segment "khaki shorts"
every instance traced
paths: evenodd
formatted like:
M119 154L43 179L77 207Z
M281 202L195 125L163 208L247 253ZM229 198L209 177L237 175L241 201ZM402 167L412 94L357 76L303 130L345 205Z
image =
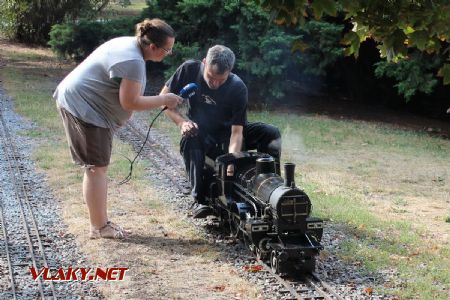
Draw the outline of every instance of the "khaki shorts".
M112 146L112 140L113 134L111 129L99 127L85 122L79 119L63 108L58 107L58 109L62 118L72 158L75 163L85 167L103 167L109 165Z

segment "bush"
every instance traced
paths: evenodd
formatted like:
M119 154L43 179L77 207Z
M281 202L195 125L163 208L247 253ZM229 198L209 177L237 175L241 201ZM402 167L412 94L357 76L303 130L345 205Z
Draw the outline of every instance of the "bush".
M303 72L308 75L325 76L328 68L334 64L338 59L343 57L343 50L339 43L345 26L321 21L312 20L304 25L299 31L299 40L306 46L302 53L298 53L298 63Z
M0 14L2 17L0 24L0 31L9 38L19 40L17 41L28 43L45 44L49 38L49 33L53 24L59 23L66 19L76 20L80 15L89 15L95 9L94 5L97 1L89 0L65 0L67 1L53 0L42 1L36 0L3 0L0 6Z
M397 63L385 61L381 61L375 64L376 67L375 74L379 79L384 76L395 79L398 83L394 85L397 88L398 94L404 96L407 102L418 92L422 92L426 94L431 94L438 82L434 75L441 61L437 56L429 57L419 53L414 53L407 59L402 60Z
M50 40L48 43L54 52L58 54L58 56L73 59L78 62L81 61L89 55L93 50L106 41L115 37L133 35L134 30L134 26L137 22L137 18L121 18L107 21L94 21L82 20L76 23L72 23L58 24L53 26L50 32Z
M199 46L196 42L189 45L184 45L181 43L176 43L174 46L172 55L168 56L164 59L164 64L168 67L164 71L164 75L167 79L174 73L179 65L183 62L187 60L192 59L200 60L207 54L202 52L202 48L201 50Z

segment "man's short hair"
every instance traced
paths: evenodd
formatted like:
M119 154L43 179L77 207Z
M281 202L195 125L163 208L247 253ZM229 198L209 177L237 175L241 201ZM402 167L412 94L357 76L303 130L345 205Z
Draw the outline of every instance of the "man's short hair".
M226 46L220 45L216 45L208 49L206 59L206 63L210 66L214 66L218 74L222 74L233 69L235 61L235 56L232 50Z

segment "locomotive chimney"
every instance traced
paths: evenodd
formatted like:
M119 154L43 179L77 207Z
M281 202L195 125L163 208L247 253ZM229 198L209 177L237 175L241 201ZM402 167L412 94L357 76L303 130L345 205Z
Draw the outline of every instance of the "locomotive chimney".
M294 180L295 174L295 164L293 163L285 163L284 166L284 172L285 178L284 185L287 187L295 187L295 178Z
M275 173L275 162L273 158L272 157L268 157L264 158L265 157L261 158L258 158L256 161L256 175L270 173Z

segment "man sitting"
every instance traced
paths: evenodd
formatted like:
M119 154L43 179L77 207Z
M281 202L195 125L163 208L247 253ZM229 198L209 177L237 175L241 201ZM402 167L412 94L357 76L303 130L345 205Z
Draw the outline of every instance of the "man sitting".
M274 126L262 123L247 123L247 110L248 94L247 87L239 77L231 72L235 62L235 55L229 48L222 45L215 45L209 49L205 58L201 61L188 60L181 65L166 83L160 94L171 93L178 94L185 85L192 82L198 84L198 92L187 100L188 109L186 118L173 109L168 109L165 113L180 129L182 136L180 143L180 151L183 156L186 170L192 189L191 193L197 205L193 212L193 218L204 218L212 212L205 204L205 200L202 173L206 155L212 152L217 145L226 144L229 153L240 152L243 146L247 149L252 149L272 155L278 164L281 153L281 136L279 130ZM233 166L229 166L227 173L233 175Z

